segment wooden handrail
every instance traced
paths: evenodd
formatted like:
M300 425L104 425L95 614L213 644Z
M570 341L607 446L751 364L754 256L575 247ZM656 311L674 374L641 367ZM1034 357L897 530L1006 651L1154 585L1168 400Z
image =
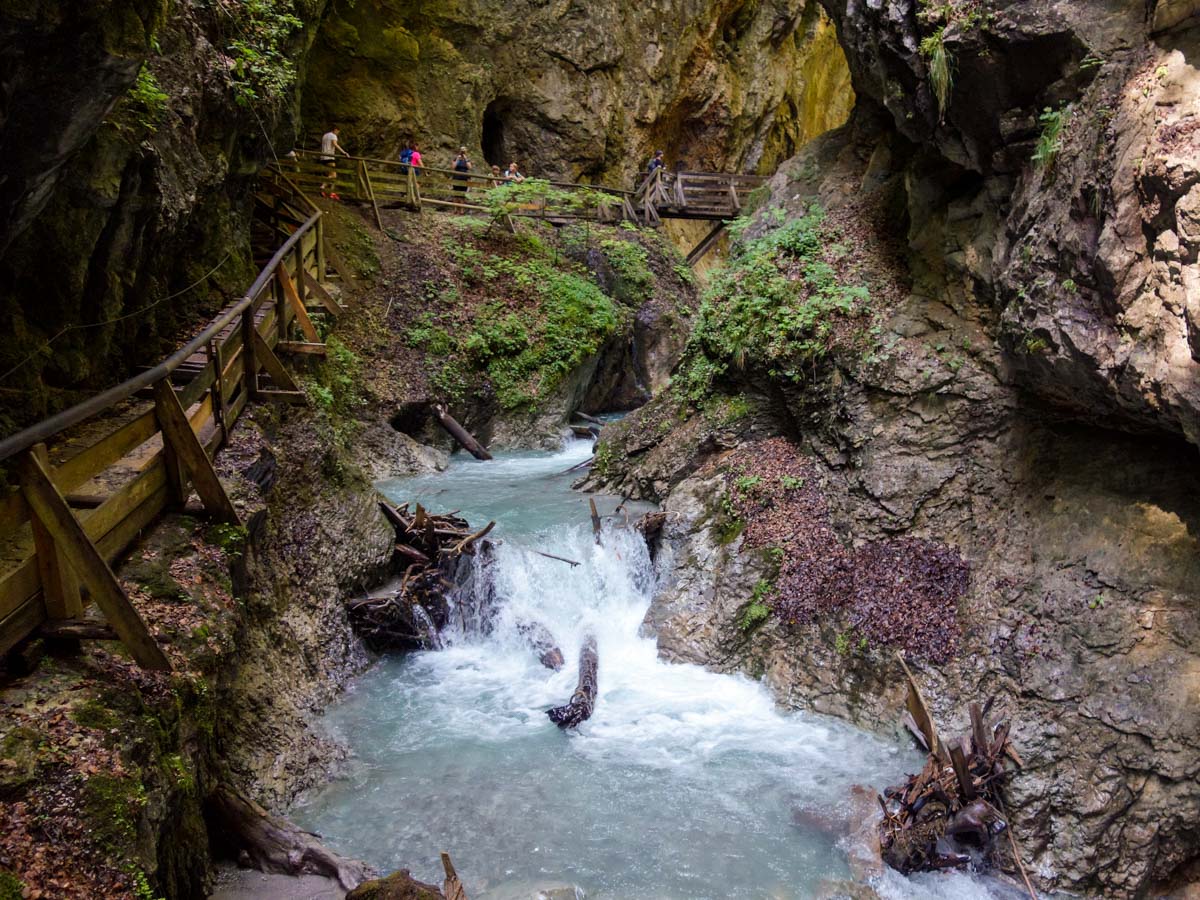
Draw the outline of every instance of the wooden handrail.
M78 404L0 441L0 461L6 460L42 441L134 395L172 373L189 357L202 348L224 328L239 317L255 300L267 285L276 269L308 231L314 228L321 216L319 209L288 238L262 270L242 299L182 348L158 365Z
M297 214L288 217L294 227L244 294L183 347L155 367L0 442L0 459L13 459L16 489L0 492L0 534L15 541L0 570L0 654L5 654L45 622L59 623L79 617L93 601L138 664L148 668L170 668L170 664L110 567L164 509L183 507L194 489L207 513L218 521L240 526L240 517L211 461L249 401L255 398L293 403L306 401L304 392L276 354L296 346L289 333L294 326L305 332L304 352L323 350L305 308L309 291L335 316L345 311L324 289L325 253L322 212L285 177L265 192L275 197L259 205L273 233L278 233L280 201ZM151 404L60 464L54 466L43 438L52 437L119 402L150 397ZM80 495L72 493L110 470L113 474ZM304 221L295 217L314 210Z
M631 196L636 192L624 189L605 186L538 178L537 180L546 182L554 187L571 188L586 188L619 195ZM465 174L469 177L490 181L494 177L490 174L463 173L453 169L449 169L433 166L423 165L416 168L423 173L432 173L461 176ZM410 165L394 160L349 155L336 157L340 159L366 162L370 164L383 165L401 169L414 168ZM316 151L296 150L297 158L319 158L322 154ZM286 160L280 160L277 164L281 167L286 167ZM527 180L535 180L532 176L527 176Z

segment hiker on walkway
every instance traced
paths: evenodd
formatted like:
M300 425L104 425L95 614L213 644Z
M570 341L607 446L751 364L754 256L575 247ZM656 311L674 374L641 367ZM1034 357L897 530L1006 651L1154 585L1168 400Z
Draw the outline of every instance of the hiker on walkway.
M507 179L505 174L502 174L500 167L497 165L491 165L492 187L498 187L505 183Z
M507 182L512 182L519 183L525 180L525 177L519 172L518 165L515 161L510 163L509 168L504 172L504 177Z
M411 147L412 153L410 159L410 163L416 175L419 176L421 168L423 168L423 160L418 146L416 142L413 142Z
M340 152L343 156L351 155L342 148L339 142L340 127L336 126L322 136L319 161L329 167L325 176L326 180L320 186L321 196L336 200L340 199L335 190L336 186L336 154Z
M647 176L652 177L658 169L665 169L664 150L656 150L653 157L650 161L647 168Z
M456 182L453 190L461 195L460 202L465 203L465 196L469 188L469 173L474 167L468 157L466 147L460 147L458 154L454 159L453 168L456 174L452 176Z

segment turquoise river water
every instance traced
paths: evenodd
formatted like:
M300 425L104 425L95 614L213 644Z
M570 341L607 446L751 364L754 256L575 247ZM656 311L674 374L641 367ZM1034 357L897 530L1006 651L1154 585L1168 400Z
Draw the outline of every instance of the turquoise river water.
M418 500L436 512L457 509L474 525L495 519L497 619L486 635L471 627L453 626L445 649L382 659L326 715L327 728L353 752L340 777L302 799L291 816L342 852L366 860L384 872L407 866L417 877L440 883L439 850L449 850L473 900L535 897L540 889L572 887L564 896L677 900L698 898L806 898L820 896L825 881L849 877L838 820L846 810L851 784L885 787L922 764L915 751L821 716L779 713L765 688L752 680L659 661L654 640L640 629L658 579L642 539L618 517L607 521L602 546L593 542L586 496L572 491L566 468L590 455L590 443L576 440L557 453L509 453L485 463L457 457L445 473L383 483L380 489L397 502ZM579 644L588 632L598 636L599 692L594 716L571 734L549 722L544 710L567 701L574 687ZM1008 896L1007 889L956 873L905 879L891 872L875 886L883 898L979 898ZM558 674L543 668L517 632L516 623L530 618L543 622L559 641L568 663ZM581 562L575 567L528 552L534 548ZM598 496L602 514L609 517L620 499Z

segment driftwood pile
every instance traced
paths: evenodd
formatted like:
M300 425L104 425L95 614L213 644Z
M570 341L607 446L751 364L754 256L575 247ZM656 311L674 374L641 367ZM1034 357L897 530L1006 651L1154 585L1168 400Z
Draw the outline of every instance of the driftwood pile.
M1014 865L1025 875L1007 817L1002 794L1010 763L1020 766L1022 761L1009 740L1010 723L988 721L992 703L969 705L971 733L948 741L940 737L915 680L905 666L909 681L907 726L929 753L925 767L902 784L888 788L878 800L884 812L880 827L880 844L885 863L904 873L959 867L973 863L1005 870Z
M461 558L474 554L479 541L492 531L494 522L472 533L467 522L453 513L438 515L431 514L418 503L411 514L408 503L396 508L381 500L380 507L396 531L395 557L404 570L399 587L385 594L352 600L348 605L352 625L372 649L435 649L440 646L439 633L446 624L448 613L447 592L455 587L452 577Z

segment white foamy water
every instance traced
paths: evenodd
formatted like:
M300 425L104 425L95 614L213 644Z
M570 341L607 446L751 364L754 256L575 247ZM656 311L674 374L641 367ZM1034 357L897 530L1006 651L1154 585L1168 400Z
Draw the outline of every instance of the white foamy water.
M446 649L383 660L326 716L330 729L355 752L343 777L304 799L292 816L346 854L365 859L383 871L408 866L420 878L440 882L439 850L450 851L473 899L530 897L537 888L576 884L592 898L801 898L816 896L822 881L849 875L840 841L852 783L884 787L922 764L916 753L824 717L779 714L764 688L751 680L658 661L654 640L638 634L656 582L642 538L619 521L607 521L602 546L593 542L586 496L571 492L564 469L590 455L589 443L579 441L558 454L509 454L489 463L458 459L446 473L381 486L397 502L418 499L436 512L458 508L475 525L497 520L495 572L498 613L491 633L459 629ZM547 708L566 702L574 688L580 642L594 633L599 647L599 693L593 717L574 732L562 732L544 715ZM887 898L992 896L981 882L952 874L910 881L894 875L878 887ZM544 669L518 632L518 624L532 619L546 626L564 650L568 664L557 674ZM577 568L535 554L533 548L579 561ZM620 498L597 498L602 515L611 515Z

